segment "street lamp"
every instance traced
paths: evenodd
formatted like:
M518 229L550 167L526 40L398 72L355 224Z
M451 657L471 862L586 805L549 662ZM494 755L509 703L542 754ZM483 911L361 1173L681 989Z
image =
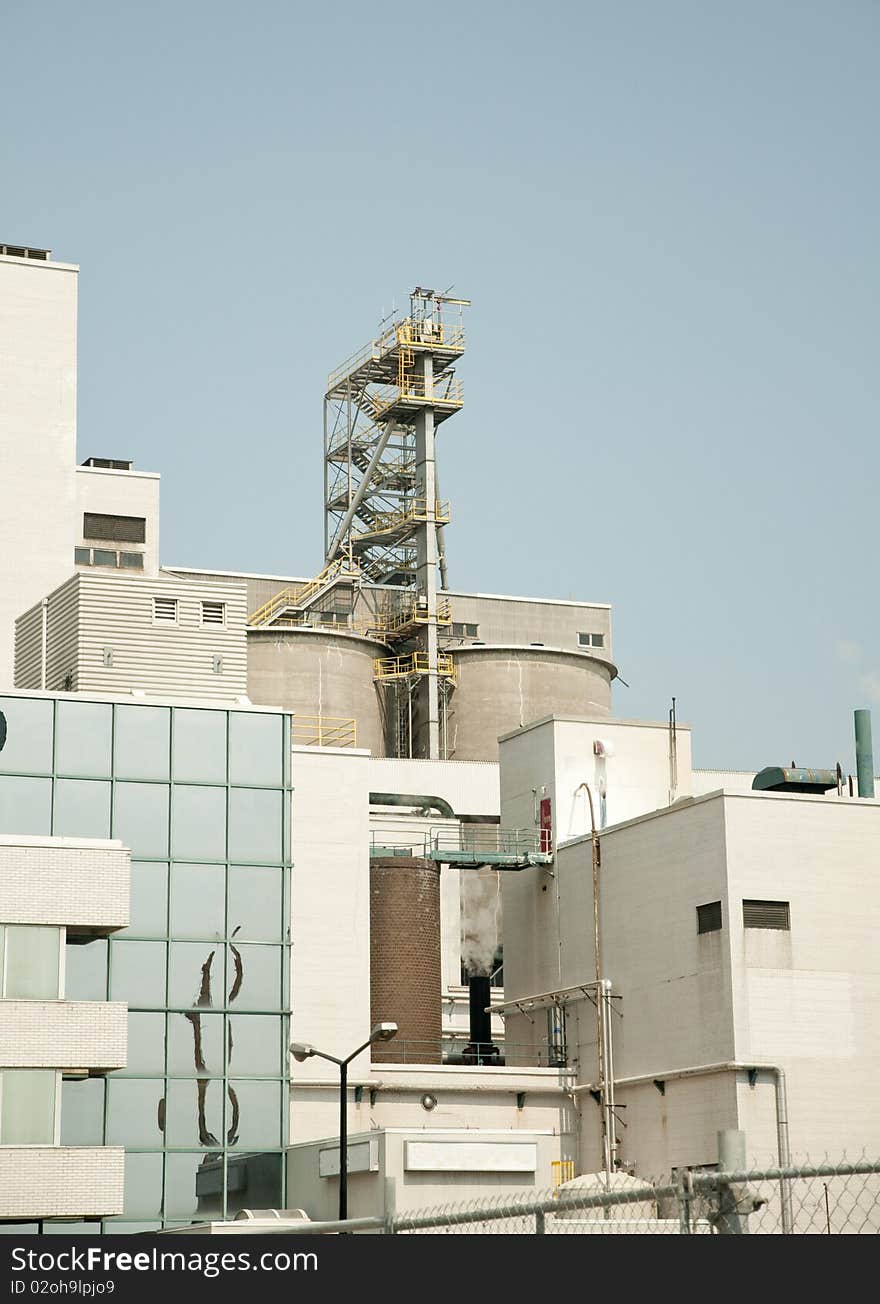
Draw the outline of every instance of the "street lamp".
M349 1063L372 1044L376 1042L392 1040L398 1033L398 1025L393 1022L379 1022L372 1029L368 1039L348 1055L344 1060L319 1050L311 1044L294 1042L290 1046L291 1053L298 1062L302 1062L311 1057L319 1057L337 1065L340 1071L340 1119L339 1132L340 1136L339 1179L339 1221L347 1220L347 1179L348 1175L347 1152L347 1070Z

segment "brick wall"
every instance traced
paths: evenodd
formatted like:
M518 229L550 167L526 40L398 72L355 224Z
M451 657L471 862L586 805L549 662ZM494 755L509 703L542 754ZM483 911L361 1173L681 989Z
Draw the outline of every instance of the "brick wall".
M441 1015L441 984L439 866L422 858L392 857L372 859L370 867L370 927L371 1021L392 1020L400 1026L396 1041L373 1047L373 1060L437 1063L440 1059Z
M0 838L0 922L7 923L66 925L70 928L101 932L126 926L129 922L130 852L120 846L75 845L73 839L40 841L8 838Z
M108 1070L125 1067L127 1051L127 1005L122 1002L3 1000L0 1004L0 1068L93 1069Z
M69 1147L5 1146L0 1149L0 1218L30 1219L58 1217L80 1218L121 1213L123 1208L124 1152L121 1147Z

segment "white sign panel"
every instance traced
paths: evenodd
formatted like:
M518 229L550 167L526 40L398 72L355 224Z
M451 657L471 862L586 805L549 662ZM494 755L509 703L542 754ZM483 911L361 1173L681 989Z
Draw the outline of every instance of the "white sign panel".
M408 1171L437 1172L471 1172L534 1173L537 1166L537 1145L532 1143L482 1142L457 1142L447 1141L435 1142L407 1141L405 1145L405 1166Z
M374 1139L367 1139L347 1145L347 1168L349 1174L361 1172L378 1171L378 1142ZM319 1149L318 1160L319 1176L324 1177L338 1176L340 1169L340 1148L338 1144L336 1146Z

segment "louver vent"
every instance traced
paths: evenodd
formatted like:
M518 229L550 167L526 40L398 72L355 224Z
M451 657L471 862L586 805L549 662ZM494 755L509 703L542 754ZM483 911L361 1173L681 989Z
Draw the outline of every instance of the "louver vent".
M790 930L790 903L780 901L743 900L743 927L748 928L754 928L784 930Z
M93 513L86 512L83 519L83 538L93 540L110 540L120 542L145 543L145 518Z
M221 601L201 601L202 625L221 626L225 625L225 604Z
M153 597L153 614L155 622L168 623L176 623L178 606L176 599L163 597Z
M703 934L721 930L722 926L722 912L720 900L697 907L697 928L698 934Z

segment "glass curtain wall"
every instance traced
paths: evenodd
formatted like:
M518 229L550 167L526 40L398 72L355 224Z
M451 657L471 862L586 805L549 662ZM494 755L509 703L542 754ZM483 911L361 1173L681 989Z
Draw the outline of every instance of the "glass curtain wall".
M125 1215L105 1221L104 1231L128 1232L231 1216L242 1207L285 1207L283 1148L286 1142L290 760L289 718L281 713L0 696L8 737L0 756L0 832L119 838L132 850L131 925L110 939L67 944L65 995L70 999L127 1001L129 1009L128 1067L105 1078L62 1083L61 1144L125 1146Z

